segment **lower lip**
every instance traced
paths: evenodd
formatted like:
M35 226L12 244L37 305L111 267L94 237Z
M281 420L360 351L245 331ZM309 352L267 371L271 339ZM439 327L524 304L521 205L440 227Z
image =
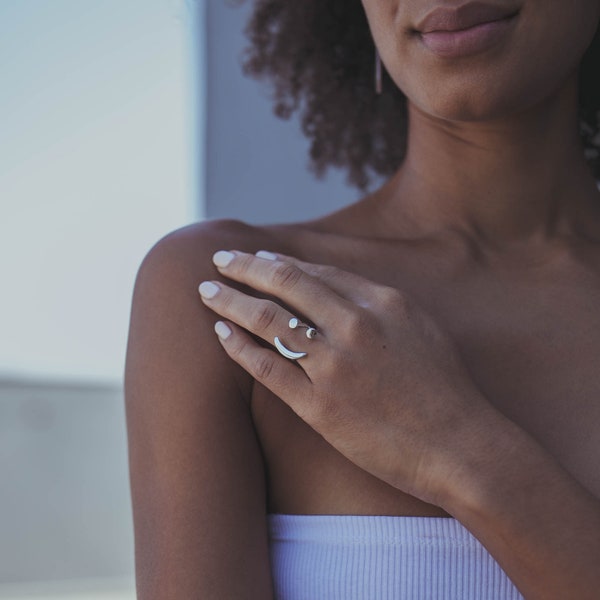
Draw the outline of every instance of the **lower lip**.
M453 31L434 31L420 34L421 40L429 50L440 57L449 58L463 57L481 52L497 44L505 35L516 19L516 15L504 19L480 24L463 30Z

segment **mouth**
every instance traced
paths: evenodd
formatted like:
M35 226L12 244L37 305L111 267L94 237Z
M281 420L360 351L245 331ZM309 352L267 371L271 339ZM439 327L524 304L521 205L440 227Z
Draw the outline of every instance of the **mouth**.
M476 2L472 2L456 8L442 7L437 8L426 15L413 31L420 39L423 45L433 53L442 58L455 58L481 52L499 43L506 35L517 18L519 11Z
M517 15L519 10L477 2L471 2L455 8L447 7L438 7L426 15L414 29L416 33L424 34L436 32L451 32L464 30L484 24L509 19Z

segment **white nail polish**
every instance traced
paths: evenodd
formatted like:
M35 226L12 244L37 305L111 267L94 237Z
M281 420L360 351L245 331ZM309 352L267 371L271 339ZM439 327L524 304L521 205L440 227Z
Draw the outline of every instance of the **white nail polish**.
M213 263L218 267L227 267L234 257L235 256L232 252L224 251L217 251L213 256Z
M212 282L208 281L203 281L199 286L199 292L202 297L209 299L213 298L219 291L221 289L217 285Z
M277 255L268 251L260 250L260 251L256 252L255 256L261 258L268 260L275 260L277 259Z
M217 321L215 324L214 329L217 334L221 339L225 340L231 335L232 331L225 323L221 321Z

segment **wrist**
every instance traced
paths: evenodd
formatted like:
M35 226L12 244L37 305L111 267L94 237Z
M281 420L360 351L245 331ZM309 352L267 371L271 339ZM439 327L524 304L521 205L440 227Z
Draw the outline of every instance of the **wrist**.
M494 504L504 503L511 494L511 487L520 486L518 470L524 459L531 458L533 453L543 451L537 442L516 424L490 406L481 412L477 418L466 420L456 433L456 449L443 463L443 474L440 478L437 501L438 505L457 518L462 515L484 513Z

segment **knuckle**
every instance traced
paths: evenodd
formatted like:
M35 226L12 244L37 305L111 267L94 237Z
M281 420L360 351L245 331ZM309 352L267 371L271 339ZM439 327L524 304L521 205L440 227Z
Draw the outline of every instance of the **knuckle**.
M237 341L229 344L227 348L227 352L233 359L237 361L242 355L245 346L244 342Z
M249 271L252 261L254 257L250 255L240 255L238 254L232 264L235 268L238 273L244 273Z
M402 290L391 287L383 286L377 290L373 306L378 314L393 316L402 319L406 319L410 311L410 307L412 302L408 294Z
M329 280L334 279L338 272L337 268L330 266L323 265L315 266L315 271L314 275L321 281L326 282Z
M217 302L219 303L220 307L225 313L230 314L232 307L233 301L233 297L231 293L228 289L222 289L217 298Z
M274 360L272 357L262 354L257 356L254 362L254 375L256 379L263 381L269 379L273 372L274 366Z
M302 270L295 265L288 263L280 263L274 267L271 273L271 281L274 286L278 288L285 288L290 289L297 283L302 276Z
M251 318L251 322L252 326L255 331L265 331L271 326L276 316L277 311L276 306L272 302L264 301L259 304L256 309Z
M370 333L370 331L373 327L373 319L367 311L361 307L357 307L352 310L346 312L343 319L344 326L344 330L351 339L361 338Z
M382 307L387 310L406 310L407 296L401 291L392 287L383 287L379 292L379 299Z

